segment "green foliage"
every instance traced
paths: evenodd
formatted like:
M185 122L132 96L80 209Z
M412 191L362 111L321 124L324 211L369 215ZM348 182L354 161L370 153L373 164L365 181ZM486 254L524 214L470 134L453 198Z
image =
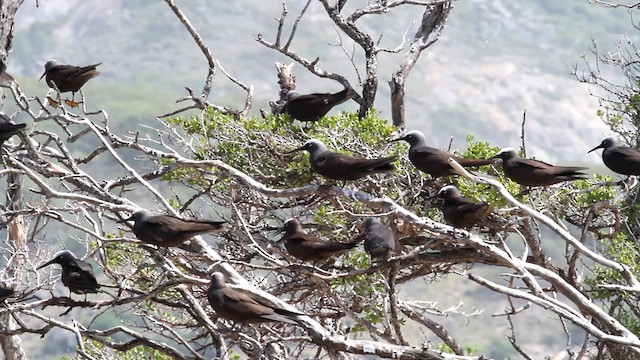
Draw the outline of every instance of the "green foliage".
M268 116L264 119L252 117L237 119L230 115L223 114L210 108L206 110L203 116L195 116L188 119L180 117L167 120L171 124L177 125L186 131L187 135L194 135L200 138L193 155L197 159L219 159L253 176L265 176L269 179L281 179L271 185L301 186L309 183L312 179L307 155L291 154L286 153L301 145L309 137L320 139L334 151L352 153L367 147L376 147L385 142L394 129L384 119L380 119L373 109L364 119L359 119L356 114L343 113L337 116L325 117L305 129L288 115ZM185 179L195 179L199 174L189 169L179 169L166 176L163 180L172 181L181 181Z
M593 189L593 181L583 180L577 180L572 183L574 190L579 190L575 199L578 205L584 207L588 207L596 204L602 201L613 199L616 194L615 188L607 186L605 186ZM612 182L613 178L609 176L605 176L600 174L594 174L595 180L596 183L607 182Z
M114 351L108 348L99 342L92 340L85 340L85 350L88 355L97 359L109 358L111 360L141 360L145 359L164 360L171 360L172 358L162 352L146 346L138 346L130 350L124 351ZM63 356L62 360L76 360L85 359L85 356Z
M452 349L446 344L444 343L440 343L438 347L438 350L445 353L452 354L454 353ZM477 348L469 346L467 346L464 350L465 355L471 356L479 353Z

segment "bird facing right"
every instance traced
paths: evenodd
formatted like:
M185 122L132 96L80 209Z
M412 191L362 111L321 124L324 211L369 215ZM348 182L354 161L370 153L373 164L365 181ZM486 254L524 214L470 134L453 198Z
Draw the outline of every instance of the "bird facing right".
M630 147L620 146L615 138L611 137L606 137L600 144L589 151L589 153L601 148L603 149L602 158L605 165L611 170L619 174L630 176L631 175L640 175L640 151Z
M263 300L249 292L227 286L224 275L220 272L216 272L212 274L210 286L207 293L207 298L210 305L216 313L218 315L226 319L242 323L257 323L273 321L293 324L297 324L296 317L305 315L303 313L284 309Z
M351 99L349 93L349 89L346 88L338 93L324 93L300 94L293 90L288 92L285 107L285 111L294 118L300 121L317 121L328 113L333 107L338 105Z
M493 210L492 206L486 203L476 203L462 196L459 191L455 186L449 185L440 189L437 196L445 200L442 209L445 220L451 224L454 228L465 228L473 225L483 218L489 215Z

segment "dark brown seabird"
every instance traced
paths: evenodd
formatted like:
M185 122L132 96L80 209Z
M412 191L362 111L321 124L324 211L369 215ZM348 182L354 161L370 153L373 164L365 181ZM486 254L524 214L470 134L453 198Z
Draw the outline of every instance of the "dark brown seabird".
M284 222L282 231L285 233L280 241L284 241L287 252L292 256L302 261L310 261L314 262L323 261L346 252L355 247L357 243L343 243L328 241L312 235L305 233L299 220L295 219L290 219Z
M0 146L7 140L17 133L24 131L27 125L23 123L21 124L16 124L8 122L0 122Z
M68 92L72 92L72 100L67 100L67 104L72 107L77 107L79 104L74 101L75 93L89 80L101 74L96 69L101 63L84 66L64 65L59 63L53 59L49 59L44 66L45 70L40 79L46 76L46 82L51 88L56 89L61 93ZM57 103L53 104L52 106L57 107Z
M475 167L492 164L497 160L493 159L471 159L459 157L450 153L427 145L425 136L421 131L413 130L396 139L390 141L395 142L403 140L410 144L409 153L409 158L412 164L421 171L435 178L440 177L453 175L457 174L447 160L451 157L463 167Z
M640 175L640 151L630 147L620 146L615 138L611 137L606 137L600 144L589 151L589 153L595 151L596 149L603 148L602 157L604 164L611 170L619 174L630 176L631 175Z
M97 281L92 266L88 263L80 260L70 251L64 250L55 254L52 260L45 263L37 268L38 269L54 264L59 264L62 268L62 274L61 278L62 282L71 292L79 294L97 293L100 287Z
M324 116L335 106L347 101L352 98L349 94L349 90L345 88L345 89L337 93L315 93L302 95L295 91L289 91L287 94L287 98L284 110L294 118L300 121L316 121Z
M249 292L233 288L227 286L224 275L219 272L212 273L212 279L207 293L207 297L210 305L216 313L218 315L226 319L242 323L257 323L273 321L293 324L297 324L296 318L299 316L304 316L304 313L283 309L278 307L263 300Z
M370 159L359 157L328 151L325 145L320 140L314 139L310 139L300 147L288 152L290 153L305 150L310 153L310 163L313 170L323 176L329 179L346 181L351 180L355 180L376 173L393 171L395 168L392 163L398 158L394 156Z
M486 203L476 203L462 196L459 191L455 186L449 185L444 187L437 193L438 197L443 198L444 202L442 209L445 220L451 224L454 228L465 228L473 225L483 218L489 215L493 210L492 206Z
M128 218L121 222L133 220L134 224L132 230L136 237L142 242L162 247L168 247L177 246L197 235L216 232L222 230L225 222L210 221L202 220L186 220L170 215L154 215L150 212L146 210L141 209L136 211Z
M511 148L504 148L491 158L501 158L503 170L506 176L513 181L521 185L528 186L547 186L566 181L571 181L581 179L585 179L586 174L580 171L588 169L584 167L560 166L556 166L537 160L520 158L515 150Z
M382 224L377 218L370 217L365 220L365 229L364 238L365 236L364 247L365 251L373 258L386 258L395 251L395 245L396 243L393 234L388 227Z

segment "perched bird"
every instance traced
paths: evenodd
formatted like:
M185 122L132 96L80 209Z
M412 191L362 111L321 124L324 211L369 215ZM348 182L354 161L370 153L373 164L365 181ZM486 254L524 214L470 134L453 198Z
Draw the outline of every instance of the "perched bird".
M640 175L640 151L630 147L620 146L613 137L607 137L597 146L588 152L592 152L603 147L602 158L605 164L610 170L623 175Z
M210 305L216 313L223 318L242 323L257 323L273 321L296 324L296 317L305 315L303 313L280 308L264 300L249 292L227 286L224 275L219 272L212 273L212 279L207 293L207 297Z
M343 254L357 245L354 243L343 243L328 241L312 235L305 233L299 220L295 219L289 219L284 224L282 230L284 234L281 240L285 242L285 248L290 255L302 261L323 261L333 256Z
M387 258L395 249L395 239L392 233L387 226L383 225L377 218L370 217L365 220L365 229L364 238L365 236L364 247L365 251L373 258Z
M442 209L445 220L451 224L454 228L465 228L473 225L483 218L490 214L493 210L492 206L486 203L476 203L462 196L459 191L455 186L449 185L440 189L437 196L445 200Z
M394 156L370 159L359 157L328 151L325 145L320 140L314 139L310 139L300 147L289 152L290 153L298 151L305 150L310 153L310 163L313 170L323 176L329 179L340 180L354 180L376 173L393 171L395 168L392 163L398 158Z
M100 287L97 281L92 266L88 263L80 260L70 251L64 250L55 254L52 260L45 263L37 268L38 269L54 264L58 264L62 266L62 282L71 292L79 294L97 293Z
M154 215L150 212L146 210L141 209L136 211L128 218L121 221L121 222L133 220L134 224L132 230L136 237L142 242L155 245L161 247L168 247L177 246L197 235L215 232L222 230L225 222L221 222L200 220L185 220L169 215Z
M9 74L5 71L0 71L0 87L9 87L12 82L16 80Z
M485 165L489 165L495 162L495 159L471 159L459 157L442 150L427 146L425 137L423 133L416 130L412 130L400 137L390 141L393 142L404 140L410 144L409 153L409 158L413 165L421 171L435 178L445 176L455 175L456 173L448 161L449 158L453 158L457 162L464 167L476 167Z
M49 59L44 66L45 70L40 79L41 80L46 74L46 81L49 86L59 91L59 93L72 92L72 100L67 100L67 104L72 107L77 107L78 103L73 100L76 92L90 79L96 77L100 74L96 69L101 63L91 65L83 66L64 65L60 64L54 59ZM57 102L53 101L52 105L57 108Z
M536 160L520 158L515 150L511 148L504 148L491 158L500 158L502 162L503 171L508 178L521 185L528 186L547 186L566 181L571 181L580 179L584 179L587 174L580 171L588 169L584 167L556 166Z
M15 294L15 290L13 289L2 286L0 286L0 302L3 302L8 298Z
M315 93L302 95L295 91L289 91L287 94L287 98L284 110L294 118L300 121L316 121L324 116L335 106L347 101L352 97L349 94L349 90L345 88L345 89L337 93Z
M27 124L16 124L9 122L0 122L0 146L7 140L14 135L25 130Z

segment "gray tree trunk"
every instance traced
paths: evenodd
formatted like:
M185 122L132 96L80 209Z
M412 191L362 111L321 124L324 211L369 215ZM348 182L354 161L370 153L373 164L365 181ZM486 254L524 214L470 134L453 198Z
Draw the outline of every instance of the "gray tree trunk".
M24 229L22 216L18 216L12 219L8 227L9 241L13 243L15 252L7 263L6 276L16 280L7 287L15 287L16 283L20 283L28 254L27 239ZM0 75L6 70L8 57L12 42L15 15L24 0L0 0ZM0 345L6 360L27 360L26 355L22 346L20 337L16 335L10 336L0 336ZM10 174L7 178L7 196L6 203L8 211L21 208L22 196L21 176L17 174ZM15 322L8 313L0 317L0 330L11 330L16 328Z

